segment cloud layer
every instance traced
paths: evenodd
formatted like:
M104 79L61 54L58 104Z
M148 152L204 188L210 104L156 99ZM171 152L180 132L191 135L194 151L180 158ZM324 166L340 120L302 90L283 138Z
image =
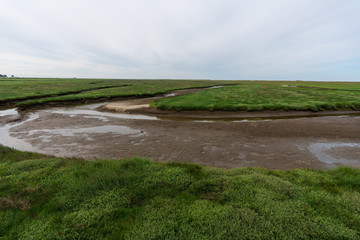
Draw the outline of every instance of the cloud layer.
M11 74L18 76L59 77L152 78L196 78L227 79L360 80L360 14L360 0L341 0L270 0L229 0L225 1L211 0L151 0L118 1L112 0L97 1L93 0L61 1L31 0L0 0L2 12L0 16L0 73Z

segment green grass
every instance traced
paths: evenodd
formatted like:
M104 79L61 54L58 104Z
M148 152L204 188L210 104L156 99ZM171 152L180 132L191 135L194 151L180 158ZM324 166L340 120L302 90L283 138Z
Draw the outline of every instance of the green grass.
M119 97L148 96L179 89L203 87L218 85L220 81L198 80L131 80L101 79L2 79L0 82L0 104L5 104L9 102L16 102L18 106L23 107L42 104L52 102L62 102L81 101L99 99L109 99Z
M228 170L205 167L182 163L158 163L140 159L116 160L101 160L90 162L82 160L54 158L38 154L21 152L5 147L0 147L0 239L360 239L360 170L346 167L327 171L301 169L286 171L279 171L256 168L243 168Z
M36 79L8 78L0 80L0 105L5 105L11 102L16 102L19 107L23 108L50 103L86 102L88 100L104 100L116 98L144 97L179 89L203 87L208 87L217 85L238 84L224 88L203 90L193 94L169 98L157 101L152 105L162 109L179 110L246 110L250 111L271 110L309 110L313 111L347 109L360 110L360 82L327 82L277 81L220 81L198 80L127 80L105 79Z
M250 81L248 82L237 82L239 85L220 88L203 90L192 94L163 99L154 102L153 105L161 109L178 110L245 110L250 111L273 110L286 110L311 111L334 110L347 109L360 110L360 83L297 82L264 82Z
M112 80L90 79L27 79L17 78L15 79L0 79L0 101L18 100L37 97L55 95L88 90L93 89L107 87L120 87L126 84L120 81Z

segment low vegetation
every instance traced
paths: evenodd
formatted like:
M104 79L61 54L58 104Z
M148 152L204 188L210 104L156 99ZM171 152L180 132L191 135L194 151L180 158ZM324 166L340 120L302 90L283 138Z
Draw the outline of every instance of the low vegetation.
M89 100L94 100L98 101L118 98L147 97L179 89L209 87L219 85L233 85L221 88L203 90L192 94L162 99L153 103L158 109L180 110L245 110L250 111L273 110L297 110L314 111L348 109L360 110L360 83L354 82L312 82L294 81L290 82L282 81L221 81L199 80L127 80L105 79L37 79L5 78L0 81L0 105L5 105L11 103L16 103L18 107L23 108L44 104L53 103L85 102Z
M238 85L212 89L207 89L191 94L158 100L152 104L160 109L177 110L239 110L255 111L268 110L290 110L305 111L342 110L360 110L360 83L348 83L304 82L265 82L249 81L240 83Z
M157 94L179 89L191 88L208 87L218 85L220 81L198 80L127 80L105 79L17 79L6 79L0 80L0 104L4 105L13 102L17 103L17 106L24 107L53 102L75 102L100 99L108 99L120 97L129 97L152 96Z
M0 82L0 101L3 102L13 100L31 99L32 98L64 94L73 93L94 89L108 87L120 87L126 85L126 83L118 81L111 80L89 79L27 79L17 78L13 79L7 78L9 79L2 79Z
M140 159L87 161L83 160L55 158L33 153L20 152L6 147L0 147L0 239L7 239L290 239L360 239L360 170L346 167L326 171L302 169L283 171L268 170L260 168L243 168L227 170L180 163L158 163Z

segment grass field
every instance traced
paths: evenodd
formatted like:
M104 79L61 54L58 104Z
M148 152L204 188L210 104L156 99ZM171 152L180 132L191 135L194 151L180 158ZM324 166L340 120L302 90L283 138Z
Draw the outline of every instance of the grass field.
M290 239L360 239L360 169L340 168L328 171L310 170L302 169L286 171L277 171L258 168L245 168L226 170L179 163L158 163L140 159L124 160L101 160L90 162L83 160L54 158L38 154L21 152L5 147L0 147L0 239L7 239Z
M347 109L360 110L360 83L339 83L317 82L265 82L249 81L247 82L240 82L235 86L229 86L221 88L203 90L192 94L163 99L154 102L153 105L161 109L176 110L245 110L250 111L273 110L287 110L314 111Z
M124 82L113 80L107 80L85 79L20 79L15 79L0 79L0 101L14 100L18 100L31 98L44 96L48 96L83 91L100 88L107 87L120 87L127 84Z
M91 79L0 79L0 104L5 104L9 102L15 102L20 106L25 106L41 104L52 102L63 102L80 101L88 99L97 99L101 98L109 99L119 97L142 96L147 96L179 89L189 88L206 87L218 85L220 81L192 80L133 80Z
M208 89L192 94L164 99L154 102L153 105L161 109L179 110L246 110L250 111L273 110L309 110L313 111L347 109L360 110L360 83L354 82L328 82L278 81L221 81L199 80L135 80L95 79L20 79L14 78L8 79L2 78L0 82L0 106L15 102L20 107L25 108L31 106L57 102L83 102L89 100L103 100L124 97L144 97L179 89L190 88L208 87L218 85L236 84L225 88Z

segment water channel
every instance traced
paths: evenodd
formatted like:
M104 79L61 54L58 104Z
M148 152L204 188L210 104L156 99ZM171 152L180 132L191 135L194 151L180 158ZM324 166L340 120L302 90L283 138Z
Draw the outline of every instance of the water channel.
M300 167L318 168L320 169L344 165L360 167L360 142L359 127L360 119L359 114L353 114L330 116L310 116L222 118L215 119L162 116L156 116L98 111L100 107L108 103L100 103L79 106L51 108L29 112L19 113L14 109L0 110L0 140L0 144L24 151L31 151L64 157L77 157L89 159L106 158L120 158L138 156L152 159L156 161L185 161L205 165L226 168L249 166L256 166L280 169L288 169ZM305 133L308 125L310 129L319 129L316 134ZM349 124L358 125L351 128Z

